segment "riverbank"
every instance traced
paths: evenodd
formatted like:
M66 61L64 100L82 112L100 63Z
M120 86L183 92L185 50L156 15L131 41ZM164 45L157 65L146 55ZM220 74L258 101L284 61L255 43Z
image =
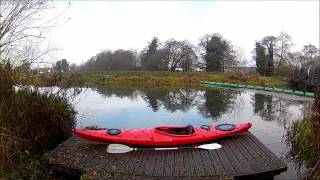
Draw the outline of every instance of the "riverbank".
M320 139L320 88L316 92L315 100L312 108L306 111L305 117L302 121L298 121L294 123L291 129L292 133L288 134L289 139L292 145L291 153L299 163L300 162L304 164L309 168L308 174L310 179L320 179L320 142L316 140Z
M67 138L67 134L71 134L75 124L75 112L67 97L63 93L57 94L42 91L35 86L25 85L17 82L22 82L21 79L18 79L13 75L17 72L8 66L0 66L0 154L0 179L48 179L51 175L48 169L42 161L42 154L48 150L53 148ZM32 78L26 74L23 78L27 80L32 80ZM31 81L25 81L26 83Z
M228 73L197 72L149 72L140 71L136 72L106 72L84 73L79 74L85 82L89 84L96 85L100 85L104 84L109 85L140 86L152 86L173 87L177 86L192 87L197 87L201 86L200 81L208 81L223 82L240 84L244 84L264 86L277 87L286 88L290 86L288 78L282 77L264 77L256 75L252 75L240 72Z

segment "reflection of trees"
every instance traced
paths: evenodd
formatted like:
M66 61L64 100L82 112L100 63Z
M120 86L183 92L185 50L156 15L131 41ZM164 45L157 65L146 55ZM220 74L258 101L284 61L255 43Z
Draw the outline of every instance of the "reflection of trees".
M183 90L179 89L181 90L168 91L165 96L159 98L165 108L170 111L173 112L179 110L183 112L187 112L193 105L194 107L194 101L197 96L197 91L193 90Z
M98 93L106 97L109 97L114 95L121 98L126 97L130 98L132 99L136 97L136 93L134 92L137 90L126 88L111 87L103 86L99 86L93 89L98 92Z
M158 111L161 105L161 103L158 98L165 95L165 92L162 90L147 90L143 92L140 92L145 95L144 97L145 101L149 104L149 108L150 106L154 112Z
M254 104L254 113L258 114L259 115L265 120L269 121L274 119L274 115L275 111L274 112L275 106L275 105L272 98L274 98L270 95L258 94L256 93L253 97L255 103Z
M308 101L304 101L292 100L287 98L261 94L256 93L253 97L252 96L253 100L254 113L258 114L264 120L268 121L277 120L279 124L284 125L282 126L287 127L291 126L292 121L296 120L300 117L294 117L293 114L292 110L290 110L290 107L293 106L304 108L308 106L309 102Z
M212 119L216 119L231 108L232 107L234 103L236 98L236 94L240 92L233 91L217 90L209 90L204 93L204 103L198 105L198 108L201 114L206 117L211 117Z
M198 91L189 89L187 90L178 89L176 90L148 90L141 92L145 95L145 99L149 104L149 106L154 110L152 111L157 111L162 104L165 109L166 109L172 112L174 112L178 110L185 112L189 110L195 104L194 101L197 96Z
M206 118L211 117L214 119L219 117L231 108L235 102L237 91L211 90L203 92L197 90L189 89L150 89L136 90L124 88L106 87L97 87L96 91L104 96L109 97L111 96L135 98L140 94L148 104L151 109L155 112L159 110L161 106L167 110L171 112L181 111L186 112L192 108L192 107L197 106L201 114L205 116Z

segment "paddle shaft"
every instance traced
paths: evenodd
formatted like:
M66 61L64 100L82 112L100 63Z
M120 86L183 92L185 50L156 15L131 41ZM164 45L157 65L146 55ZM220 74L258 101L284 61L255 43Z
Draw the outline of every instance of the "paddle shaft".
M216 143L211 143L213 144L206 144L198 146L180 147L182 148L177 147L173 147L155 148L133 148L126 145L120 144L112 144L108 145L107 151L110 153L126 153L131 151L142 150L169 150L186 149L204 149L209 150L221 148L221 145L220 145Z
M166 148L150 148L150 150L173 150L180 149L177 147L170 147ZM183 147L183 148L179 148L181 149L198 148L196 147ZM141 149L137 148L133 148L133 150L146 150L143 148Z
M182 148L175 147L161 148L132 148L133 151L142 150L161 150L159 151L164 150L170 150L185 149L204 149L198 146L192 146L190 147L180 147Z

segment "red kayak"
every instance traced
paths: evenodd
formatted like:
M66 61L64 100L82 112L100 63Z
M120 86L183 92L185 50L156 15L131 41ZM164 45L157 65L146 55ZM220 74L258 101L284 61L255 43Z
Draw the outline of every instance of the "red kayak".
M203 125L199 127L190 125L181 127L182 126L161 126L153 128L137 129L121 129L93 130L85 130L75 129L74 133L81 138L93 142L112 143L116 143L130 145L144 146L161 147L165 147L183 145L206 142L206 141L210 141L247 132L252 125L251 123L246 123L244 124L222 124L214 126Z

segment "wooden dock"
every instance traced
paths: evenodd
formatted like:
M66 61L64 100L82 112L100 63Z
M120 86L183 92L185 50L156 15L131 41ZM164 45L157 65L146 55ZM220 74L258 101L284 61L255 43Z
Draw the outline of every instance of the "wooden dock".
M247 134L227 138L219 141L223 148L215 150L182 149L161 151L147 150L136 151L123 154L107 154L105 145L89 143L76 137L72 137L52 151L46 154L45 158L49 164L54 170L73 175L80 176L86 172L93 172L91 179L106 179L112 176L123 177L127 178L132 176L136 179L140 177L164 178L183 178L187 177L191 179L207 178L212 179L257 179L271 179L276 175L286 170L286 165L278 158L251 133L245 133Z

